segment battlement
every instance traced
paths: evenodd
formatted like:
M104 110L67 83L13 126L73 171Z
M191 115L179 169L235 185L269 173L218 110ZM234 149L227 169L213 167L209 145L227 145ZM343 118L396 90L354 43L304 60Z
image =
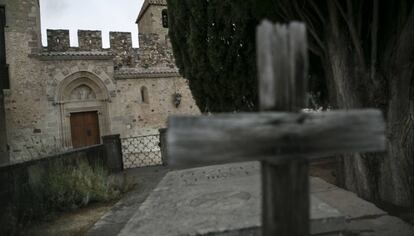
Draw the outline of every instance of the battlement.
M168 35L160 35L155 33L139 34L140 48L133 48L132 43L132 33L128 32L110 32L109 35L110 48L103 48L102 43L102 32L91 30L77 30L79 47L71 47L70 44L69 30L53 30L47 29L48 46L43 49L39 56L44 60L53 60L60 59L67 60L90 59L108 60L113 59L115 69L130 67L140 66L146 68L161 65L170 68L174 68L174 59Z
M102 32L93 30L78 30L78 47L70 47L70 41L69 30L65 30L61 29L55 30L47 29L47 39L48 45L45 49L50 52L56 52L79 51L105 51L102 45ZM115 53L128 53L133 50L132 41L132 34L129 32L110 32L110 49Z
M110 47L115 53L118 52L128 52L132 50L132 34L129 32L110 32Z
M102 50L102 32L100 31L80 30L78 30L78 37L79 49L82 51L93 51Z
M49 30L48 28L47 33L48 50L54 52L62 52L67 51L70 47L70 43L69 30L61 30L63 29L55 30Z

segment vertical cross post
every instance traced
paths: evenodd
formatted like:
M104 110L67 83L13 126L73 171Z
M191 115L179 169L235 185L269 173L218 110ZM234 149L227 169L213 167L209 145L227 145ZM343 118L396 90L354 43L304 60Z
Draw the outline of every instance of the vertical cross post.
M307 76L308 64L307 49L306 28L304 24L294 22L287 25L274 25L266 21L259 26L257 34L257 57L259 80L259 93L260 107L262 111L278 111L299 112L301 108L306 107ZM269 236L273 235L284 236L300 236L309 235L310 230L309 215L309 195L308 160L303 157L280 163L274 163L267 161L262 161L262 188L263 194L262 209L263 235Z

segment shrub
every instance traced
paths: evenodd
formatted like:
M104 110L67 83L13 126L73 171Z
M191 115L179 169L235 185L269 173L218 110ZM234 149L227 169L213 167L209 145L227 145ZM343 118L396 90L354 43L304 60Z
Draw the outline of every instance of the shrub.
M86 205L92 202L105 202L114 199L119 196L120 192L116 187L109 184L108 177L108 173L101 167L95 167L95 169L91 168L86 162L81 162L77 167L71 167L55 166L49 173L45 182L44 190L48 204L52 209L63 210L78 208Z

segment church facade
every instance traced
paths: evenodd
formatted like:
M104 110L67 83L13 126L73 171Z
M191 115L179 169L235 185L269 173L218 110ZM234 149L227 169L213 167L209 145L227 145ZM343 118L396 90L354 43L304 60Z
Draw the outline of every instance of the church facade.
M158 129L165 127L168 116L175 114L198 114L199 110L193 99L186 80L181 77L175 65L170 42L168 36L168 26L167 5L165 0L146 0L137 19L140 47L132 48L132 34L125 32L110 32L110 48L102 48L102 36L100 31L78 30L79 47L70 47L69 30L47 30L48 47L43 47L41 43L40 9L38 0L0 0L0 5L5 11L6 25L4 29L7 72L7 78L1 78L6 85L3 89L9 159L11 163L34 159L71 149L84 147L100 143L103 135L120 134L122 138L158 133Z

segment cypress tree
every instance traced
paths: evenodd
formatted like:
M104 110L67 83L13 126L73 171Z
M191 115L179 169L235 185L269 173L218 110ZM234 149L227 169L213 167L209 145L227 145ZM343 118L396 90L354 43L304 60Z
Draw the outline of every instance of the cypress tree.
M244 111L256 111L257 97L257 83L255 49L255 29L261 18L272 15L267 6L273 1L264 1L256 5L254 0L240 1L236 0L216 1L203 0L199 1L181 0L168 0L170 29L170 34L177 65L181 72L189 81L190 88L197 103L201 110L205 112Z

